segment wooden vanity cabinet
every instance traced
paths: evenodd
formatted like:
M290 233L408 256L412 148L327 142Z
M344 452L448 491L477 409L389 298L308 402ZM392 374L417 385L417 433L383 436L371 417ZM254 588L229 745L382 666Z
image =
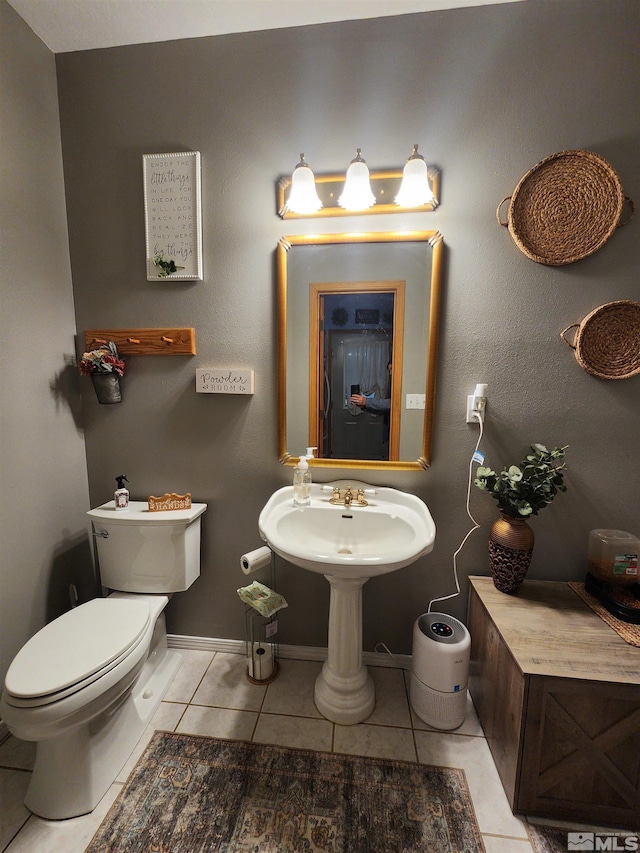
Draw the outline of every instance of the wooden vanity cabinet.
M516 594L508 596L498 591L489 577L470 577L468 625L472 640L469 688L512 811L521 813L639 830L640 826L640 649L627 644L563 582L525 581Z

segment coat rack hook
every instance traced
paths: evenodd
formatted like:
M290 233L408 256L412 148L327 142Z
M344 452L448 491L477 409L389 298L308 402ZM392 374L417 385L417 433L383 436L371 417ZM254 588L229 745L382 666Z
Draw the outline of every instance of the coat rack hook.
M86 330L84 340L86 349L92 349L107 345L108 341L112 340L117 345L119 353L123 355L161 355L166 356L189 355L195 355L196 350L195 341L195 330L191 328L179 328L173 327L151 328L130 327L117 329L97 328Z

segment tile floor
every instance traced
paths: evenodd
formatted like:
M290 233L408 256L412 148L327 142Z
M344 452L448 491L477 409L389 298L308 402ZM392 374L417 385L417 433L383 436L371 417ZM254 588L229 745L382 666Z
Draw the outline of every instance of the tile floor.
M471 700L464 725L453 733L443 733L430 728L413 713L408 702L408 674L400 669L369 667L376 687L377 705L367 722L354 726L335 725L320 716L313 703L313 686L322 663L280 659L280 676L269 685L252 685L245 676L245 656L218 652L180 650L184 661L157 713L112 787L91 814L66 821L48 821L29 814L22 801L28 782L35 746L10 737L0 747L0 850L9 853L83 853L155 729L174 731L318 750L399 759L464 769L487 853L532 853L523 819L512 815Z

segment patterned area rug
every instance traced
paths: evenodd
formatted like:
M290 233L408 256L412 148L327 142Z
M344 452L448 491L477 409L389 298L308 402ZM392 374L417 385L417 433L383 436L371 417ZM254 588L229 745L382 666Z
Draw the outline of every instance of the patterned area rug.
M402 762L349 756L157 731L85 853L244 853L418 853L485 853L463 771Z
M568 849L568 836L569 830L550 826L526 824L527 831L534 853L566 853ZM583 849L578 846L571 849ZM586 849L594 849L593 845Z
M617 831L613 829L609 831L602 829L597 832L572 830L550 826L527 824L527 830L534 853L567 853L567 851L577 851L616 850L621 851L638 849L638 833L631 834L621 830ZM627 836L632 841L626 842Z

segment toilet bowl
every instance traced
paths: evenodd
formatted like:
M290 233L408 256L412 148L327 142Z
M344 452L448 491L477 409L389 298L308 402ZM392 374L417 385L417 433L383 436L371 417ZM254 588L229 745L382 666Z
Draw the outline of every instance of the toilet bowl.
M180 653L168 649L164 613L170 595L158 592L113 592L108 597L95 599L72 610L45 626L19 651L8 670L0 702L0 716L12 734L21 739L37 742L36 760L25 803L32 812L47 819L63 819L91 812L116 778L153 715L180 665ZM123 577L123 558L112 537L126 541L131 568L135 566L135 586L166 585L168 573L175 583L181 572L186 589L199 573L199 518L207 505L194 505L200 511L160 512L157 520L145 514L146 503L134 508L128 520L112 525L112 502L99 509L99 537L110 540L110 555L118 560L119 580ZM186 550L180 546L186 532L197 521L197 550L193 540ZM188 551L188 576L176 563L182 563ZM130 545L139 539L139 552L132 553ZM167 552L159 562L172 565L157 565L159 549ZM141 524L145 534L141 537L132 531ZM151 563L141 555L150 548ZM195 575L192 563L197 553L198 566ZM160 530L159 540L150 530ZM100 563L103 582L106 572ZM127 534L119 538L119 528Z
M96 599L71 611L48 625L28 642L18 654L8 672L0 704L0 716L17 738L38 742L35 767L25 803L32 812L48 819L67 818L92 811L116 777L158 706L180 663L180 654L167 648L163 611L169 597L115 593L107 599Z

